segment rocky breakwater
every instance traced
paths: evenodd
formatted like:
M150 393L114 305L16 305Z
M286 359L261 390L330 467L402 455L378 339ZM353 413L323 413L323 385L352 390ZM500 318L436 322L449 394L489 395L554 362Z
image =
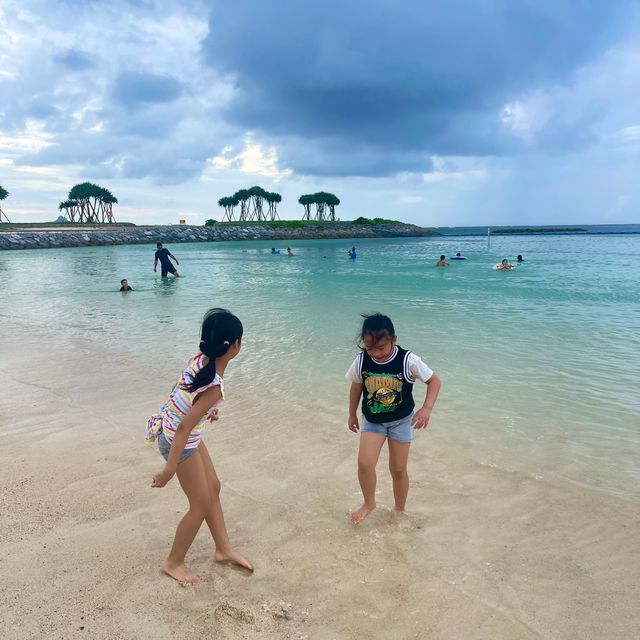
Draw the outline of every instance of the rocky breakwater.
M331 238L413 237L434 235L433 231L414 225L399 223L374 225L339 222L310 224L299 226L268 223L223 223L210 226L169 225L163 226L116 226L105 228L94 228L69 227L30 229L17 228L0 232L0 250L56 248L127 244L148 244L160 241L164 243L205 242L249 240L289 240Z

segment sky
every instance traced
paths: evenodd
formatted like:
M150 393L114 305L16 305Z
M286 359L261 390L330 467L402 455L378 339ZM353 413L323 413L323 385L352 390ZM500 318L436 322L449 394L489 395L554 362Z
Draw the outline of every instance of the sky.
M53 220L74 183L91 181L109 189L120 200L114 211L117 220L143 224L188 222L201 225L207 218L223 219L217 200L254 184L283 195L278 211L282 219L302 219L298 196L325 190L341 198L335 213L343 220L379 216L429 226L639 223L640 214L640 0L590 2L573 0L457 0L447 3L424 0L323 0L322 4L295 0L109 0L0 0L0 183L10 194L0 205L13 222Z

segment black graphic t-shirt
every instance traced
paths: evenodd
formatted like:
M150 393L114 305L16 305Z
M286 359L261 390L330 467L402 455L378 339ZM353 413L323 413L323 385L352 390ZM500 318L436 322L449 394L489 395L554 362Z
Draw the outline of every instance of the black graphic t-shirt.
M410 352L398 347L396 354L392 360L384 363L378 363L369 356L366 351L362 352L361 378L363 383L362 412L365 418L369 421L375 423L389 422L399 420L410 415L414 409L415 404L412 396L413 384L410 380L407 360Z

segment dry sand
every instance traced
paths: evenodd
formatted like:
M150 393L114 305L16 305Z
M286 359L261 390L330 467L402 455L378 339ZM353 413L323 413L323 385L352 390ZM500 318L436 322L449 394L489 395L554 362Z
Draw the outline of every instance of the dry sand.
M640 566L639 505L556 478L539 479L482 465L446 442L446 421L434 413L432 430L414 446L410 460L410 516L401 525L388 524L391 488L383 457L380 464L378 509L359 528L349 524L347 513L360 504L355 469L357 438L349 436L340 413L329 413L316 421L304 407L291 407L284 422L252 411L251 394L229 386L222 419L204 436L223 484L222 502L232 540L257 566L254 576L212 563L213 546L206 526L201 530L187 560L208 582L188 589L161 575L158 568L187 503L175 479L163 490L150 489L150 479L163 461L143 440L145 418L161 404L177 372L154 373L124 354L98 357L93 345L56 340L5 328L1 331L0 399L0 561L2 638L191 639L199 638L420 639L636 639L640 637L639 590Z

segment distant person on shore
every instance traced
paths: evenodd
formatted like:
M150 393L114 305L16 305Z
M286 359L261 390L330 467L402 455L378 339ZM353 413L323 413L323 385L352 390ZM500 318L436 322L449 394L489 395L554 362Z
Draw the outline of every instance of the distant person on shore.
M414 429L426 429L440 389L440 379L418 356L398 346L394 327L390 317L377 313L365 316L361 332L360 351L345 376L350 382L348 428L356 434L360 429L360 438L358 460L358 477L364 500L363 505L351 515L352 524L359 524L375 509L376 467L382 447L387 440L389 455L389 468L392 478L395 503L392 520L404 514L409 487L407 464L410 445L414 438ZM423 406L414 412L413 384L418 379L428 386ZM362 428L358 422L357 411L361 397Z
M495 271L496 270L510 270L516 267L515 266L515 265L510 264L506 258L499 263L494 266Z
M355 260L357 258L357 254L355 246L354 246L348 251L348 255L350 259L354 259Z
M178 259L165 248L161 242L157 242L157 251L155 252L154 267L154 272L157 272L157 265L159 260L161 264L161 273L162 277L166 277L170 272L176 277L180 277L180 275L172 264L170 259L172 259L179 265Z
M206 521L215 543L214 560L219 563L234 564L253 572L253 565L232 547L226 528L220 500L220 481L202 437L207 420L218 420L218 405L223 399L223 377L228 364L240 353L243 325L237 317L225 309L213 308L206 313L202 325L198 352L189 362L160 412L148 418L146 439L149 444L157 440L159 451L166 461L164 467L153 476L151 487L162 488L177 474L179 482L189 501L189 509L178 525L171 550L161 566L162 571L183 585L198 585L203 580L185 564L185 558L202 524Z
M119 282L121 283L121 287L119 291L124 292L128 291L132 291L134 290L130 287L127 279L123 279Z
M287 250L287 256L289 257L293 257L295 255L292 250L292 249L288 247Z
M446 260L444 255L441 255L439 260L437 261L436 266L439 267L443 267L450 266L448 262Z
M517 258L517 262L519 263L524 262L524 258L523 257L521 254L518 254Z

